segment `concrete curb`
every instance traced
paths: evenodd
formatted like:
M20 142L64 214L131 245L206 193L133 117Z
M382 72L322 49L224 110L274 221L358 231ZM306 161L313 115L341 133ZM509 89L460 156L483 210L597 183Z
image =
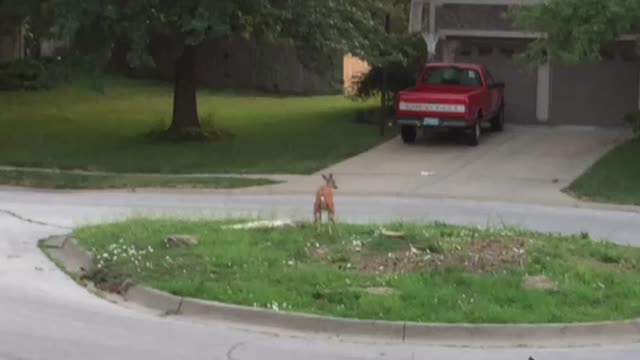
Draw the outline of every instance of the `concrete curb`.
M41 241L44 252L45 251L55 260L62 264L67 272L73 275L81 275L85 274L93 268L93 255L89 252L80 246L76 239L68 236L53 236Z
M325 334L340 337L362 337L383 339L402 342L404 330L404 322L390 323L379 321L353 320L327 317L296 313L277 312L264 309L254 308L189 298L184 298L177 314L189 317L196 317L247 325L318 334Z
M233 323L236 326L246 326L265 329L268 331L281 330L310 334L318 334L344 338L371 338L394 342L431 344L429 345L498 347L511 346L529 347L570 346L593 346L636 343L640 342L640 319L615 322L603 322L564 324L525 324L521 325L463 324L436 324L346 319L296 313L281 312L176 296L159 290L137 285L129 288L123 296L126 301L143 307L159 311L165 314ZM92 256L71 237L52 237L42 241L42 247L69 272L80 271L82 264L86 270L92 267Z
M182 298L174 295L151 288L136 285L129 288L123 295L124 300L147 308L159 311L165 314L178 314L180 308L183 300Z

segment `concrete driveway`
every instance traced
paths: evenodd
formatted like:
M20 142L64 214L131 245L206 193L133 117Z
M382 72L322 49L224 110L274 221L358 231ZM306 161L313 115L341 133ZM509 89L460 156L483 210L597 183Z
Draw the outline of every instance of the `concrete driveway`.
M578 202L561 191L610 149L628 138L629 130L623 128L563 127L509 125L503 133L485 133L478 148L469 147L444 134L420 139L416 145L405 145L397 138L368 152L335 165L324 171L335 173L341 193L350 194L395 195L479 199L562 205L573 205ZM322 183L318 174L311 177L298 178L286 184L271 187L268 191L273 193L288 192L312 192Z

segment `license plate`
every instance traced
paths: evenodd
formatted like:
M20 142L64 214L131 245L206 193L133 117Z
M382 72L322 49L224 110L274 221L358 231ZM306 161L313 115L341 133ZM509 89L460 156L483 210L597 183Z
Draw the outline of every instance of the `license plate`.
M423 125L426 126L439 126L440 122L440 119L436 118L424 118L423 121Z

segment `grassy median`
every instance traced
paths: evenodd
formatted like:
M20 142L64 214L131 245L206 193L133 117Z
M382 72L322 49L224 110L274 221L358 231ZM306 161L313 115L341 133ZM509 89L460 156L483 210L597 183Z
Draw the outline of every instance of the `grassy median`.
M365 319L404 320L423 322L474 323L549 323L627 319L640 316L640 249L589 240L588 236L568 237L507 229L487 230L438 224L421 225L401 224L387 225L384 232L380 226L339 225L340 235L331 237L325 230L319 233L312 227L237 230L224 227L230 222L201 221L146 220L138 219L120 223L81 228L74 233L83 245L94 251L100 266L100 279L126 278L179 295L270 309ZM198 240L198 244L190 247L169 247L164 239L170 234L187 234ZM403 234L389 234L389 229Z
M71 190L94 189L126 189L149 188L194 188L227 189L269 185L278 183L269 179L234 177L181 176L170 175L122 174L92 174L63 171L47 171L20 169L14 170L0 170L0 185L50 189L67 189Z

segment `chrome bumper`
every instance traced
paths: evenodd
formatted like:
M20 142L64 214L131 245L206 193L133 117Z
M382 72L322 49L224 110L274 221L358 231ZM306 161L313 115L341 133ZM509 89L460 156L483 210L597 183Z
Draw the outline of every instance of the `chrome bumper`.
M395 118L395 125L400 126L407 125L412 126L430 128L464 128L472 126L472 124L463 119L448 119L444 118L439 120L437 124L430 123L426 123L423 118L412 118L402 117L400 118Z

